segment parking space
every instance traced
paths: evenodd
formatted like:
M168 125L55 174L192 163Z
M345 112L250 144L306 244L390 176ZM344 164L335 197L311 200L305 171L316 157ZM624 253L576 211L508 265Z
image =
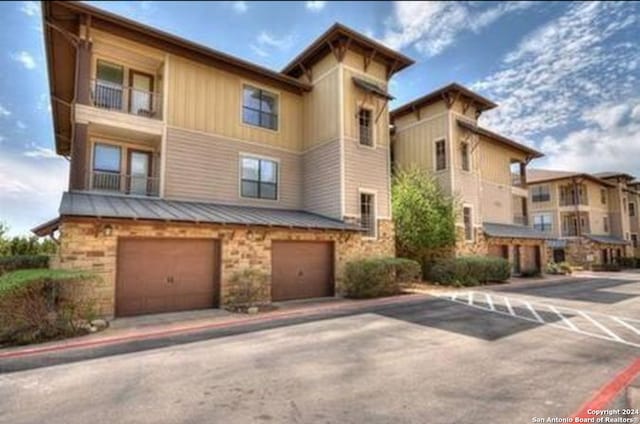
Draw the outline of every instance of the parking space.
M539 286L519 293L516 287L491 288L488 299L482 290L470 298L422 297L340 314L329 314L309 320L285 321L235 332L211 333L209 339L180 345L0 375L0 421L18 423L150 422L154 423L211 422L240 423L288 422L297 423L494 423L499 424L530 423L534 417L568 417L575 413L640 357L639 347L571 330L565 320L578 325L579 311L594 312L587 309L565 310L579 304L608 305L607 313L619 309L617 316L633 318L640 305L634 297L605 303L597 293L632 286L603 281L575 281L567 292L592 291L595 301L554 298ZM525 299L540 316L540 322L526 305L514 299ZM556 309L541 310L540 304L552 304ZM623 392L614 400L626 405ZM512 316L503 298L511 299ZM550 283L549 290L561 293L559 287Z

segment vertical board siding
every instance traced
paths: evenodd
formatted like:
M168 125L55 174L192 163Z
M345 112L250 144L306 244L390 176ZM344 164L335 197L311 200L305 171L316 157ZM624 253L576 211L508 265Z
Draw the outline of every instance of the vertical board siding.
M312 92L304 94L304 116L305 120L304 125L304 144L303 146L305 150L323 143L336 140L339 136L339 123L338 119L339 115L339 91L338 87L339 81L339 76L336 68L314 85Z
M165 196L170 199L196 200L277 208L302 209L302 195L301 191L302 169L299 154L232 140L180 129L169 128L167 132L167 144L165 177L166 181ZM239 192L239 163L240 153L253 154L259 156L265 156L279 160L279 200L275 201L241 198Z
M357 140L346 139L344 144L345 154L345 197L346 215L360 216L360 189L375 190L377 194L376 199L377 217L389 217L389 178L388 171L389 149L381 146L374 149L360 146Z
M321 215L338 219L342 219L340 199L340 145L339 141L334 141L320 146L306 152L303 156L303 181L304 187L303 204L305 210Z
M169 125L235 138L263 143L267 145L301 151L303 135L303 97L292 93L267 86L210 66L206 66L171 55L169 74L169 103L167 121ZM242 119L242 87L244 83L271 91L279 95L279 125L278 132L243 124Z

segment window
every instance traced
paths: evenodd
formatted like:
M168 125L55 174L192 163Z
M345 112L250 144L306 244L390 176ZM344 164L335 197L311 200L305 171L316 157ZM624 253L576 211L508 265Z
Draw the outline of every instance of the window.
M601 198L601 202L603 205L607 203L607 190L603 188L600 191Z
M636 234L631 234L631 238L632 246L635 248L639 247L638 246L638 235Z
M536 230L544 232L550 232L552 229L552 213L545 213L543 214L535 214L533 218L533 226Z
M627 199L625 196L623 199L623 209L626 214L627 211Z
M122 66L99 60L97 63L95 87L94 90L94 102L96 106L109 109L122 109L123 103L123 91L124 69Z
M636 206L635 202L629 202L629 216L631 217L635 217L636 215Z
M271 200L277 200L278 185L278 163L274 161L270 160L255 158L245 157L241 159L241 197L264 199Z
M369 146L373 146L373 139L372 114L371 110L361 108L358 113L359 129L359 141L361 145Z
M94 153L93 170L99 172L116 173L120 173L121 165L121 150L119 146L96 143L94 147Z
M243 122L252 125L274 130L278 130L278 100L277 95L258 88L245 85L243 91Z
M93 170L91 178L93 189L100 190L119 191L121 187L120 175L121 169L121 149L119 146L96 143L94 146L93 161Z
M532 202L545 202L550 201L551 197L550 196L550 187L547 185L543 185L541 186L534 186L531 188L532 196Z
M469 144L465 142L461 143L461 165L463 170L468 171L470 170L470 163L469 148Z
M435 142L436 158L436 171L438 171L446 169L446 153L445 140L439 140Z
M604 232L609 232L609 218L607 217L603 217L603 228Z
M464 207L463 210L463 218L464 228L465 240L470 241L474 240L473 239L473 230L472 215L472 211L470 207Z
M360 197L361 225L364 230L367 237L376 237L376 221L374 204L374 194L362 193L361 192Z

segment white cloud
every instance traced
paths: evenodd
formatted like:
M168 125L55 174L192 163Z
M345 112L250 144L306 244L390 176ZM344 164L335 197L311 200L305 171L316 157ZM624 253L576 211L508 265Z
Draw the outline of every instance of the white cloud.
M39 5L38 2L34 1L23 1L20 9L22 12L29 16L39 16L41 10Z
M2 144L6 139L4 136L0 135L0 144Z
M237 13L244 13L248 10L248 6L246 1L235 1L231 3L233 8Z
M68 162L61 158L51 159L34 158L16 154L4 153L0 157L0 215L10 226L13 234L26 233L28 229L56 216L62 192L66 190L68 179Z
M639 94L637 82L638 72L629 72L629 62L638 57L640 49L637 43L610 43L613 37L623 37L626 31L631 33L638 16L623 3L604 2L600 3L583 2L570 4L565 13L526 36L520 44L502 60L496 72L472 85L473 89L480 91L501 106L482 116L483 124L519 138L531 138L552 130L570 127L584 118L605 126L618 125L621 115L628 113L622 105L602 112L599 117L582 116L586 106L600 104L623 104L623 100Z
M27 128L27 126L23 121L19 120L17 121L16 122L16 127L20 129L21 130L23 130Z
M11 54L11 58L15 61L20 63L27 69L34 69L36 66L36 61L33 56L29 53L25 51L22 51Z
M11 115L11 110L10 112L7 108L0 104L0 117L7 117Z
M57 159L58 157L56 153L51 149L38 146L34 146L32 150L24 151L24 156L32 158L36 158Z
M427 2L399 1L394 3L394 10L392 18L387 22L383 42L394 48L399 49L412 45L420 52L429 57L437 55L453 44L464 33L470 31L479 32L505 15L531 7L534 2L505 2L480 10L469 3L461 2L432 1Z
M306 8L314 12L317 12L321 10L325 7L327 2L325 1L307 1L306 4Z
M622 104L602 103L586 111L580 120L585 127L569 133L561 139L549 136L544 138L541 147L547 155L544 165L554 169L574 170L588 172L613 171L620 171L640 176L640 164L637 159L640 155L640 115L635 115L633 111L640 108L640 96Z
M287 51L293 46L294 40L293 34L289 34L285 36L278 37L266 31L262 31L256 38L256 43L249 46L259 57L269 57L273 50Z

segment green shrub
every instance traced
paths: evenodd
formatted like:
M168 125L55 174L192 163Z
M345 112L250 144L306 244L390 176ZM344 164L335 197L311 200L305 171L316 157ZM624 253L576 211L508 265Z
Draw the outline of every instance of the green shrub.
M524 270L520 272L520 277L523 278L531 278L540 277L541 275L540 271L533 269L527 269L529 270Z
M23 269L48 268L49 256L45 255L20 255L18 256L12 256L0 257L0 275L8 272Z
M95 317L93 303L64 298L63 293L66 285L75 282L94 278L91 274L74 271L40 269L17 270L0 276L0 345L13 344L23 344L44 341L86 333L88 329L88 322Z
M441 284L448 285L474 286L491 282L498 282L505 281L511 276L511 267L508 261L502 258L473 256L468 256L436 261L430 270L429 279L434 282Z
M345 297L354 298L371 298L376 297L389 296L401 293L405 284L411 282L419 280L421 275L421 269L420 265L417 261L401 258L375 258L352 261L346 264L344 279L342 290Z
M622 257L617 259L617 264L624 268L640 268L640 258L630 257Z
M621 271L621 267L619 264L615 263L610 263L606 264L596 264L591 267L593 271L613 272L617 272Z
M570 265L566 262L557 263L553 262L549 262L546 267L546 273L556 275L568 275L572 274L572 269Z
M234 272L229 280L229 287L226 308L234 311L245 312L250 308L267 303L269 295L268 291L269 287L268 280L268 275L259 270L247 268L240 271Z

